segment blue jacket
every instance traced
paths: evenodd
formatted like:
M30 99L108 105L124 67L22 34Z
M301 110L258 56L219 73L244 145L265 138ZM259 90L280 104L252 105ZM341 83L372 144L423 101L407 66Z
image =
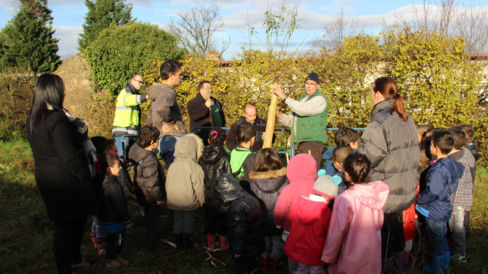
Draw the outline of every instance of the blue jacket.
M449 157L438 160L429 170L427 176L426 188L418 195L416 208L419 213L426 217L436 221L448 221L452 213L454 196L456 192L458 183L464 172L464 166L454 159Z

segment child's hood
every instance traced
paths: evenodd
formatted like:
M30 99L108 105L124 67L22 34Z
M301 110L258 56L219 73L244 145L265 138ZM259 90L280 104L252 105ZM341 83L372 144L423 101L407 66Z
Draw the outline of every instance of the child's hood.
M293 157L290 161L287 167L287 171L286 173L291 185L298 181L310 181L315 182L317 175L317 164L315 160L311 155L302 153Z
M295 208L296 217L304 224L310 224L318 221L322 218L327 217L324 211L328 211L328 205L323 201L313 200L309 198L305 197L299 197L294 206Z
M214 145L208 145L204 147L201 160L200 161L204 163L215 164L223 157L227 154L226 153L224 149L218 146Z
M177 160L189 159L193 161L198 162L202 154L203 148L203 143L201 139L197 135L190 133L178 139L175 145L175 151L174 155Z
M353 185L349 190L352 194L358 198L361 204L372 209L382 209L386 203L390 190L388 185L381 181L373 182Z
M278 170L272 170L259 172L257 171L253 171L249 173L249 177L255 185L259 190L266 193L270 193L277 192L281 187L287 183L286 178L286 168L284 167Z
M438 165L442 165L449 171L451 178L454 182L458 182L463 175L465 167L463 165L453 158L447 157L448 158L443 158L437 161L436 164Z
M137 163L139 162L150 155L155 155L150 151L146 150L137 144L135 144L131 146L131 147L128 155L129 159Z

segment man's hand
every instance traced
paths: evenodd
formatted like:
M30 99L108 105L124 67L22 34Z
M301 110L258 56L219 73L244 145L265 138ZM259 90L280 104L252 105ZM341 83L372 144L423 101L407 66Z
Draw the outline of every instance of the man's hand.
M276 111L276 116L277 118L281 118L282 117L282 113L280 111Z
M277 98L284 99L286 98L286 95L283 90L279 85L279 84L274 83L272 89L272 93L273 93L279 97Z
M210 98L205 101L205 105L208 109L209 108L212 106L212 101Z

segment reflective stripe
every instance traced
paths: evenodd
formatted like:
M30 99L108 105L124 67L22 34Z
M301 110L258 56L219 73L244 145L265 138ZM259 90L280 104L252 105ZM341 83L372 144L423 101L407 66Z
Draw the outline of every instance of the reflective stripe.
M129 128L117 127L113 127L112 129L112 133L118 132L119 133L136 134L138 134L138 130L137 129Z
M134 110L138 109L136 107L122 106L116 106L116 110L124 110L122 109L130 110Z

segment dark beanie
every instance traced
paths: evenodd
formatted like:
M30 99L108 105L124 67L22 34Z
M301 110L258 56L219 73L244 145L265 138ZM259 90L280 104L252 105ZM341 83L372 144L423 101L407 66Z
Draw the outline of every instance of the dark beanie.
M305 81L310 80L314 81L318 84L320 84L319 75L317 73L313 72L311 73L306 77Z

